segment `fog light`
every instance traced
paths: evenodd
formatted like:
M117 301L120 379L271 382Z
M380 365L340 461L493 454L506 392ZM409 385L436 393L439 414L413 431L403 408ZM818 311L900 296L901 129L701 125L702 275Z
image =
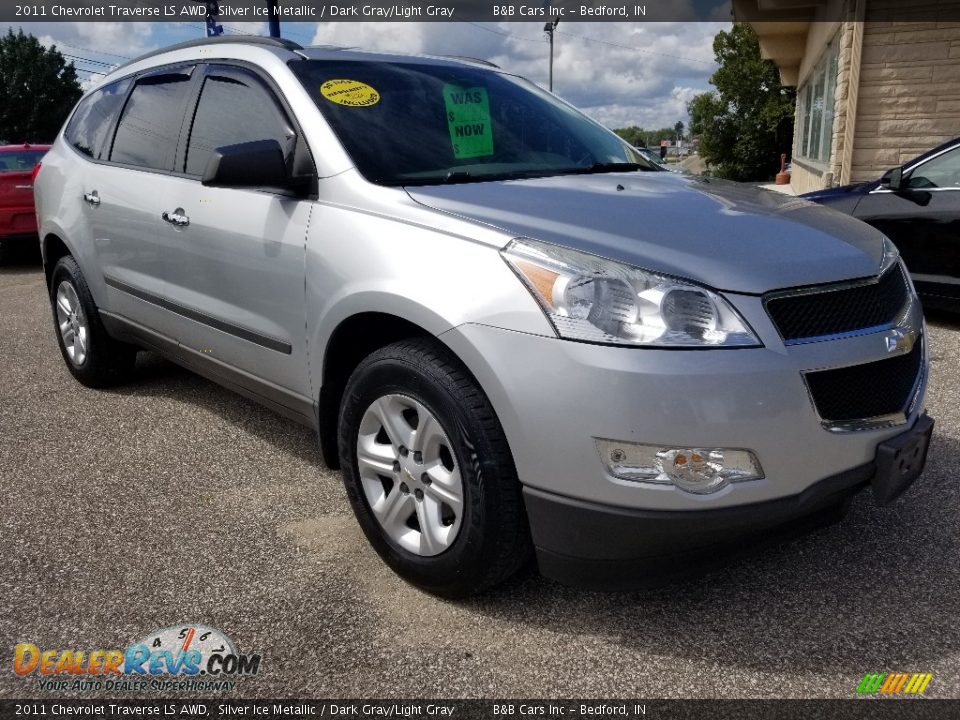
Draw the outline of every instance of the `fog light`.
M607 472L617 478L630 481L671 484L690 493L705 494L716 492L732 482L761 479L764 475L758 460L752 451L737 449L667 447L598 439L597 446Z

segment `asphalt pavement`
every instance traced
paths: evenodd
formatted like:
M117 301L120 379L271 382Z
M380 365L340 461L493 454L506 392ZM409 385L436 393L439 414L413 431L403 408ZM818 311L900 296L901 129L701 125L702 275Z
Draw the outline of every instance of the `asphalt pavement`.
M858 496L846 521L780 547L764 550L701 578L642 593L612 594L572 590L528 572L499 590L469 601L445 602L417 591L394 576L370 549L352 517L338 475L324 468L312 432L154 356L141 353L135 382L109 391L88 390L72 380L58 353L38 257L23 252L0 267L0 697L56 697L11 671L14 644L28 641L46 649L121 648L159 628L195 621L221 629L245 652L262 654L261 672L239 683L231 697L670 697L703 698L851 697L866 671L933 672L927 697L960 697L960 322L960 316L931 318L932 376L927 405L937 424L924 477L893 507L880 510L867 492Z

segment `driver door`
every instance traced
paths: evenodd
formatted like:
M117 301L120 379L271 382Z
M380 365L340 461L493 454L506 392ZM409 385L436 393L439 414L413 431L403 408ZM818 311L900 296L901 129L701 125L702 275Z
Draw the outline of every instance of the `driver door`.
M186 137L177 156L176 178L164 202L165 220L160 234L166 257L168 295L178 308L176 334L184 359L199 369L219 373L218 381L255 393L261 402L310 411L305 328L305 245L312 201L267 189L206 187L200 182L213 150L220 147L262 140L276 140L289 158L299 141L293 123L272 89L252 71L237 66L206 65L196 106L181 134Z

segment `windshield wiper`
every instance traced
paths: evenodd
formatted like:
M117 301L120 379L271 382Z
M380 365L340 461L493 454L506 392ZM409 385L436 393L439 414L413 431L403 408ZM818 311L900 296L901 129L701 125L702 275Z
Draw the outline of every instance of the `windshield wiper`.
M435 184L439 182L447 184L500 181L518 179L527 179L552 174L552 171L534 170L521 170L475 175L468 171L462 170L451 170L441 179L429 179L415 184Z
M627 162L597 162L590 166L573 169L565 172L584 174L624 172L630 172L645 169L645 167L637 163Z

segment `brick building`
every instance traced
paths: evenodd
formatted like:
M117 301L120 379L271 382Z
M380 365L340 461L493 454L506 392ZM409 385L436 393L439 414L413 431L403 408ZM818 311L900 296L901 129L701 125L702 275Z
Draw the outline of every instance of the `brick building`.
M784 84L798 89L791 186L798 193L874 178L934 146L960 135L960 0L732 0L735 20L749 23L759 35L762 55L776 62Z

